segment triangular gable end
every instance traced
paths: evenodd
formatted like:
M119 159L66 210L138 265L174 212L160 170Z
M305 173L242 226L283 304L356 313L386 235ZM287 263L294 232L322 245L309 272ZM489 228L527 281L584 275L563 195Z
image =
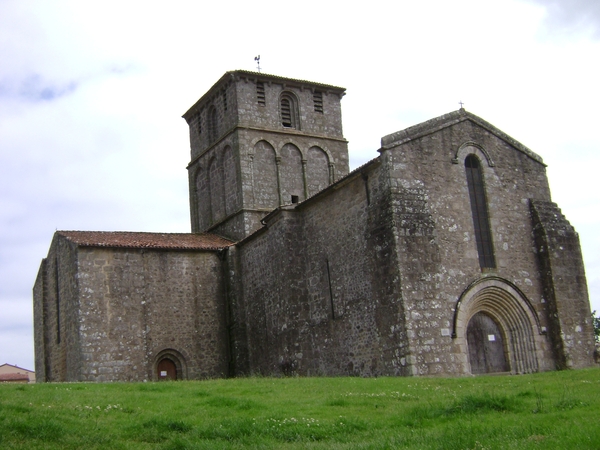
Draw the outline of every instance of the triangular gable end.
M463 109L460 109L402 130L382 137L380 151L394 147L439 131L465 121L470 121L494 135L525 155L545 166L542 157L537 154L521 143L483 119Z

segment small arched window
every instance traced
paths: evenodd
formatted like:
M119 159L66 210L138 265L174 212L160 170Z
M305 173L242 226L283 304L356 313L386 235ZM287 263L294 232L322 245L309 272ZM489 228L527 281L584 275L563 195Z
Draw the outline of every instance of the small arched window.
M280 108L281 122L284 128L292 128L299 129L299 122L297 104L295 97L289 93L285 93L281 95L280 102Z
M465 160L465 167L472 214L479 260L481 268L496 268L493 250L493 245L487 204L483 181L482 170L478 158L474 155L470 153Z

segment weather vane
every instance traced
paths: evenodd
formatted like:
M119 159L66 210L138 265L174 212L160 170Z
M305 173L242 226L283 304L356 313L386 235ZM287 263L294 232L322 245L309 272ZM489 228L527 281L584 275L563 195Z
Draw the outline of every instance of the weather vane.
M259 73L261 72L260 63L260 55L259 55L254 58L254 59L257 63L257 69Z

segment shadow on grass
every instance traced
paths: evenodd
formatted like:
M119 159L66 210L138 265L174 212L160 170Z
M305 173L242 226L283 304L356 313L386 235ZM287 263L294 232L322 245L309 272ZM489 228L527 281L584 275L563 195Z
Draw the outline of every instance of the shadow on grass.
M499 412L519 412L523 410L523 404L521 400L514 396L507 396L484 393L467 395L455 400L451 405L438 404L432 403L417 406L411 409L407 415L400 419L400 425L404 425L408 427L415 427L424 425L427 421L433 421L442 419L452 419L460 416Z
M153 418L135 427L133 434L135 440L150 443L160 443L171 439L174 434L184 434L192 431L193 427L185 422L180 420L169 420L158 418Z

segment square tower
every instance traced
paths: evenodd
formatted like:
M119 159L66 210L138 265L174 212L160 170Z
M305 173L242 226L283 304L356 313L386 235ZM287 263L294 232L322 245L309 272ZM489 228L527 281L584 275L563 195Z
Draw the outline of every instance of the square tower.
M258 229L262 218L271 211L280 206L300 202L312 196L348 173L348 155L347 142L342 135L341 100L346 91L342 88L318 83L238 70L225 73L183 116L190 127L191 160L188 166L192 232L210 231L235 240L242 239Z

